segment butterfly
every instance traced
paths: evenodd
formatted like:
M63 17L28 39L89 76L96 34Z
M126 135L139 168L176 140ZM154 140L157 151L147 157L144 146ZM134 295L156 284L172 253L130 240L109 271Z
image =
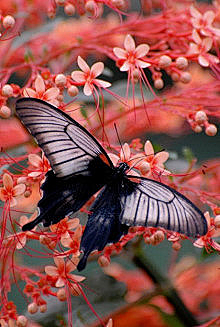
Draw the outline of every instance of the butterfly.
M33 98L21 98L16 103L16 110L20 119L36 140L48 159L52 169L47 172L45 181L42 185L43 197L38 203L39 213L37 218L23 226L23 231L30 230L42 221L45 227L58 222L66 216L79 210L95 193L99 192L90 209L87 223L81 241L81 249L83 255L77 267L79 271L85 268L88 256L94 250L101 251L109 243L116 243L128 230L129 226L146 226L161 227L165 229L185 234L190 237L201 236L207 234L207 224L203 213L188 199L180 193L168 186L157 181L141 177L135 177L127 173L130 168L126 162L121 162L115 167L105 150L95 138L82 126L68 115L54 106L42 100Z

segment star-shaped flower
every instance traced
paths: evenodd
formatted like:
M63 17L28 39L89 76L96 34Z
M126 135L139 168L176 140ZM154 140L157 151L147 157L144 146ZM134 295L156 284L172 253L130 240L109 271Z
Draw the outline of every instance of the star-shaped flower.
M26 97L31 97L38 98L51 103L57 106L59 105L59 103L57 99L57 97L59 94L59 90L57 87L53 87L49 88L46 90L45 84L43 79L39 74L36 78L34 84L34 88L36 89L29 88L25 88L23 92L23 95Z
M114 54L121 60L122 64L120 68L121 71L127 71L132 70L132 71L136 68L145 68L150 66L151 64L143 60L143 59L149 51L150 48L148 44L141 44L136 47L135 48L135 44L134 40L131 35L128 34L125 38L124 43L124 49L116 47L114 48L113 49Z
M82 71L73 71L71 74L72 79L80 85L84 85L84 87L83 91L86 96L90 96L94 91L94 87L96 86L99 88L107 88L111 86L111 83L108 82L100 79L95 78L98 76L103 73L104 68L104 64L102 62L98 62L92 65L91 69L86 62L79 56L78 57L77 61L78 65Z

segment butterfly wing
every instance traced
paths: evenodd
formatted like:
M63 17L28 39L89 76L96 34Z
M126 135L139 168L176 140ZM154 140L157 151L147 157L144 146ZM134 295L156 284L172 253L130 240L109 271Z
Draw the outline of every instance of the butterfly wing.
M144 226L161 227L167 230L175 231L193 237L207 234L207 223L203 214L194 204L181 194L175 190L159 182L152 180L138 177L140 182L136 183L126 177L116 183L105 186L98 196L90 210L92 212L89 216L87 224L81 240L81 249L84 253L78 265L78 270L84 269L89 253L95 250L101 251L108 243L114 243L118 241L122 235L127 233L129 226Z
M43 193L43 197L38 204L40 214L35 220L23 226L23 230L30 230L41 221L46 226L56 223L70 213L79 210L89 199L94 194L104 185L111 174L113 165L105 151L95 138L83 127L70 117L60 110L48 103L38 99L32 98L22 98L17 101L16 106L16 110L18 115L24 124L35 138L47 157L53 170L48 172L46 176L46 180L42 186Z
M189 200L184 196L175 190L159 182L153 180L142 178L136 185L133 192L128 194L123 194L121 198L122 210L120 217L121 223L130 226L144 226L161 227L168 230L179 232L191 237L201 236L207 234L207 222L202 212Z
M91 213L88 217L88 221L81 240L81 249L83 252L83 256L78 264L77 269L80 271L85 268L88 256L92 251L96 250L101 251L109 243L115 243L119 240L122 235L128 233L128 228L125 224L121 224L119 217L121 212L121 206L119 193L119 189L117 184L112 184L104 187L97 197L90 209Z
M103 148L93 136L82 126L69 116L54 106L42 100L33 98L21 98L16 103L16 110L18 115L24 124L37 141L37 142L44 152L49 161L54 172L57 177L65 177L73 175L82 175L86 176L91 175L90 169L88 169L91 162L98 157L103 157L107 165L113 168L113 164Z

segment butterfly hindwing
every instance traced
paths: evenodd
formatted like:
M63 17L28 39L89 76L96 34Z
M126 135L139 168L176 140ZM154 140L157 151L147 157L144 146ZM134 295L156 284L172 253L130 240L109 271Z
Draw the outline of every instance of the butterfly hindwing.
M100 156L105 156L105 162L111 167L113 166L111 161L102 147L94 137L82 126L66 114L52 105L39 99L29 98L22 98L16 102L16 110L21 120L35 138L47 157L57 177L64 177L74 175L82 175L86 176L90 174L88 167L91 161Z
M123 206L120 218L121 223L130 226L144 226L161 227L165 229L174 231L194 237L199 235L203 235L207 233L207 225L206 220L203 214L194 204L181 194L175 190L159 182L153 180L142 178L139 183L137 183L133 192L126 195L122 195L121 200L122 206Z

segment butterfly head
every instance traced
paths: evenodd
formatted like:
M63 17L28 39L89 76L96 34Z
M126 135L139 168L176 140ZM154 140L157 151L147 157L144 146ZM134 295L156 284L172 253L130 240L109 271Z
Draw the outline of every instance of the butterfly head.
M128 170L129 170L130 167L129 166L126 162L120 162L118 166L117 167L117 171L119 174L123 174Z

